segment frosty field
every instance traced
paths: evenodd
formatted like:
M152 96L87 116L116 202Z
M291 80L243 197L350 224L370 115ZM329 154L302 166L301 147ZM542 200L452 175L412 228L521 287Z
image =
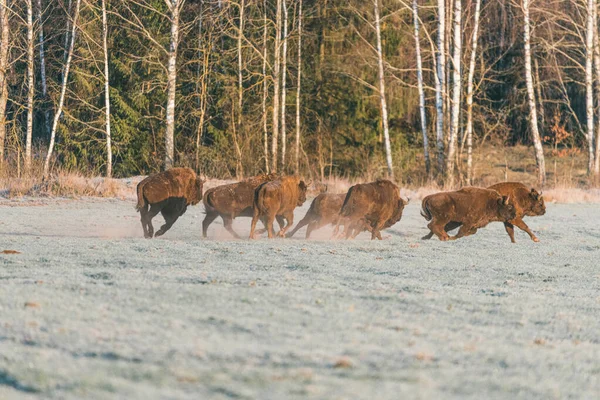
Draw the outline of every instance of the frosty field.
M598 398L600 387L600 205L548 205L546 216L525 219L542 241L534 244L524 232L516 230L517 243L512 245L501 223L494 223L470 237L453 242L420 241L427 231L416 200L406 208L402 221L383 233L387 240L370 242L367 233L352 241L328 241L330 227L317 232L316 240L304 241L304 228L292 240L232 240L218 219L209 229L210 240L201 239L202 206L191 207L164 237L146 241L131 200L26 200L0 202L0 250L17 250L20 254L0 254L0 399L54 398L193 399L426 399L466 398L507 399ZM251 219L237 218L233 227L247 236ZM295 213L298 222L311 201ZM160 216L154 219L155 229L163 223Z

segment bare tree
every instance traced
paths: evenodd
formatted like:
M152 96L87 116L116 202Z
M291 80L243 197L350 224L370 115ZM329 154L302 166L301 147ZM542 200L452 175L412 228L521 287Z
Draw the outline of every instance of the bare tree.
M472 155L473 133L473 83L476 60L478 41L479 22L480 18L481 0L476 0L476 6L474 18L474 24L472 36L472 47L471 51L468 76L466 101L467 105L467 125L466 129L467 149L467 184L471 185L473 180L473 168Z
M42 90L42 99L46 100L47 96L47 84L46 71L45 50L44 31L43 26L42 11L42 5L41 0L37 0L37 5L38 30L39 44L40 66L40 74ZM46 133L49 137L51 128L50 125L50 117L49 110L44 110L44 121L45 125Z
M523 0L522 6L524 15L524 42L525 64L525 75L530 113L530 127L533 138L538 174L539 185L544 186L546 181L545 162L540 134L538 130L537 119L537 112L536 108L532 74L531 48L530 5L530 0Z
M109 76L108 51L107 36L108 38L107 25L106 0L102 0L102 19L104 63L104 78L105 100L105 113L106 139L107 159L106 176L110 179L112 176L112 152L111 139L110 108Z
M272 172L277 172L278 150L279 117L280 85L281 47L280 49L282 26L282 0L277 0L276 19L276 31L274 49L274 70L273 74L274 86L273 107L272 148Z
M8 99L8 88L7 75L9 63L9 10L7 0L0 0L0 31L1 35L0 42L0 170L4 162L4 152L6 136L6 107Z
M287 62L287 54L288 32L288 10L286 0L282 2L284 23L283 30L283 41L282 48L283 46L282 61L282 79L281 102L281 140L282 144L281 153L281 164L282 172L285 172L286 168L285 164L287 139L286 136L286 88Z
M447 167L446 172L447 183L449 187L453 187L454 183L454 165L456 154L456 148L459 126L460 102L462 84L461 67L462 39L461 21L462 17L462 0L454 0L455 6L454 15L454 40L453 63L453 86L452 107L451 130L448 151Z
M34 78L34 41L33 12L33 4L32 0L27 0L27 76L28 84L27 107L26 147L25 154L25 170L29 173L31 169L32 134L33 130L33 107L35 87Z
M174 143L175 121L175 102L176 90L177 70L176 66L177 58L177 51L179 39L179 16L181 7L184 0L165 0L170 13L171 30L170 43L168 55L167 80L167 99L166 120L165 143L165 170L174 166Z
M380 105L381 103L382 122L384 135L386 158L389 177L393 179L394 175L390 142L388 121L387 106L385 94L385 80L383 62L383 53L381 41L380 15L379 10L379 0L373 0L374 7L375 27L376 31L377 43L378 74Z
M238 122L237 120L238 127L238 131L240 130L242 123L243 92L243 73L242 46L244 26L245 0L240 0L239 23L239 28L237 40L237 47L238 69Z
M444 170L444 105L443 107L445 88L445 29L445 0L438 0L438 26L437 49L437 78L435 83L436 99L436 113L437 117L436 126L436 134L437 156L438 172L441 174Z
M76 0L75 11L73 19L73 24L71 34L71 39L68 53L65 65L64 70L58 107L54 116L49 147L44 165L44 177L47 177L49 172L50 162L52 156L58 124L62 111L66 93L69 71L74 49L76 34L75 36L79 15L81 0Z
M594 35L594 19L598 17L594 13L594 0L587 0L587 5L586 10L587 14L586 23L585 54L585 76L586 98L587 141L588 143L588 174L592 175L594 166L594 110L593 87L593 69Z
M302 0L299 0L298 11L298 52L297 79L296 102L296 130L295 153L295 168L294 170L295 174L299 174L299 153L300 145L301 125L300 110L301 88L302 62L302 8L303 4Z
M268 93L268 84L266 72L267 68L267 53L268 41L267 4L266 0L263 0L264 15L263 24L263 56L262 65L263 85L262 108L263 136L265 168L265 172L269 173L268 139L267 110L266 105Z
M594 19L593 17L594 25L594 62L596 73L596 95L598 104L600 105L600 40L598 30L598 4L597 0L593 0L594 14ZM600 175L600 115L597 119L596 140L596 144L594 166L594 175Z
M414 25L415 46L417 66L417 76L419 96L419 105L421 121L421 126L423 141L426 172L429 177L430 172L430 160L428 144L426 115L424 87L423 81L422 62L420 43L420 36L419 31L420 31L417 0L413 0L412 5Z

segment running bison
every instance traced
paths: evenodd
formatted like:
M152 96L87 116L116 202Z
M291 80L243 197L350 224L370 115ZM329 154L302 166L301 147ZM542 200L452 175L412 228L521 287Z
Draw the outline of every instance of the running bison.
M311 204L305 216L287 236L288 238L293 236L298 230L307 225L306 239L309 239L311 232L328 224L337 225L338 223L340 211L347 193L337 194L322 193L315 198Z
M147 177L137 185L137 195L138 199L136 209L141 213L141 221L144 233L144 237L149 238L161 236L168 231L178 218L185 213L188 205L197 205L202 199L203 180L195 174L191 168L173 168L166 171ZM155 234L151 221L160 211L165 220L165 224Z
M203 201L206 215L202 223L203 237L207 237L207 230L211 223L219 216L222 218L224 226L236 239L240 236L232 229L232 223L235 218L240 216L249 217L253 217L253 207L254 193L256 188L265 182L273 180L277 177L274 173L252 177L240 182L220 186L207 190L204 195Z
M306 200L306 193L308 185L297 176L286 176L269 182L264 183L255 190L253 209L253 217L251 225L250 238L255 238L255 230L257 222L260 218L268 232L268 238L274 238L273 228L273 224L276 217L281 229L277 235L284 237L287 229L293 224L294 210L297 206L301 206ZM284 226L285 220L288 223Z
M365 184L358 184L351 187L346 196L342 207L340 211L340 217L334 233L337 233L341 224L345 224L345 238L354 237L363 230L368 230L371 234L371 240L376 238L382 240L380 230L391 226L400 220L404 207L408 203L400 198L399 188L389 180L378 180L378 181Z
M437 193L423 198L421 214L429 223L430 233L422 238L426 240L431 238L435 233L441 241L452 240L477 233L477 229L484 227L489 223L495 221L507 222L516 218L515 208L509 200L509 196L502 196L495 190L471 187L467 187L457 191ZM458 233L450 238L446 231L452 229L452 224L460 226Z
M504 221L505 228L510 238L512 243L515 243L514 232L514 225L528 233L531 239L535 242L540 242L536 236L525 223L522 218L525 216L540 216L545 214L545 205L542 194L538 193L534 188L530 189L521 183L515 182L506 182L493 185L487 189L496 190L500 195L509 196L511 203L514 207L516 212L515 218L508 221Z

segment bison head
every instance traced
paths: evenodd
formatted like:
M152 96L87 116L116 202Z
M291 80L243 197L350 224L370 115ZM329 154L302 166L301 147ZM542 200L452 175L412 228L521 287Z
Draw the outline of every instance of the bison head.
M203 196L203 185L205 182L205 180L203 180L199 177L196 177L194 185L194 193L193 197L190 201L191 205L195 205L199 203L202 200Z
M546 210L545 205L542 194L538 193L535 189L532 188L529 194L530 200L530 206L527 212L527 216L539 216L544 215Z
M514 219L516 216L516 210L514 206L510 201L510 196L503 196L498 199L498 214L500 218L504 221L508 221Z
M303 204L306 200L306 195L308 187L308 186L305 182L301 180L298 185L298 193L297 206L302 206Z
M397 205L392 215L385 225L389 227L400 221L401 217L402 217L404 208L407 203L408 205L408 201L406 201L401 198L397 201Z

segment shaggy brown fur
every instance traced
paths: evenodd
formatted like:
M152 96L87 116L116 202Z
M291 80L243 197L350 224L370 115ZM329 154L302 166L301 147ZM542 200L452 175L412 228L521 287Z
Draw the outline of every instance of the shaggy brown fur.
M207 230L211 223L219 216L222 218L224 226L236 239L240 236L232 229L232 223L235 218L240 216L247 217L253 217L253 202L255 189L263 183L277 178L277 174L262 174L236 183L219 186L208 190L204 193L203 201L206 215L202 223L203 237L207 237Z
M371 239L382 239L380 230L385 228L387 222L391 226L401 218L405 203L400 197L399 188L389 180L378 180L378 181L365 184L359 184L352 186L346 196L342 207L340 211L340 219L336 227L335 234L339 229L339 225L343 222L346 226L345 232L346 238L357 235L361 230L366 229L371 232Z
M341 194L336 194L322 193L315 198L305 216L287 236L288 237L292 237L298 230L307 225L306 239L309 239L311 232L328 224L337 225L339 218L339 213L347 193Z
M505 228L510 238L512 243L515 243L514 232L514 225L528 233L531 239L535 242L540 242L536 236L525 223L522 218L525 216L539 216L544 215L546 210L542 194L538 193L534 188L530 189L521 183L515 182L506 182L493 185L487 189L496 190L500 195L509 196L511 202L514 206L516 211L516 218L504 222Z
M185 213L188 205L195 205L202 200L202 190L204 181L197 177L193 170L189 168L172 168L172 169L147 177L138 184L137 189L138 199L136 209L141 213L141 221L145 238L162 235L169 230L178 218ZM151 221L160 211L166 222L155 234Z
M293 224L294 210L297 206L301 206L306 200L306 193L308 185L297 176L285 176L273 181L264 183L256 189L253 206L253 216L250 235L251 239L255 238L255 230L257 221L260 218L267 229L269 238L274 238L273 227L273 223L276 217L281 228L278 235L284 237L287 229ZM288 223L283 226L284 220Z
M476 233L478 229L486 226L489 222L498 221L504 222L515 218L516 214L515 208L510 202L508 196L502 196L494 190L472 187L468 187L457 191L437 193L423 198L421 214L427 221L432 221L427 225L431 232L422 239L430 239L434 233L441 241L453 240ZM445 228L449 228L449 223L460 223L460 229L455 236L449 238Z

